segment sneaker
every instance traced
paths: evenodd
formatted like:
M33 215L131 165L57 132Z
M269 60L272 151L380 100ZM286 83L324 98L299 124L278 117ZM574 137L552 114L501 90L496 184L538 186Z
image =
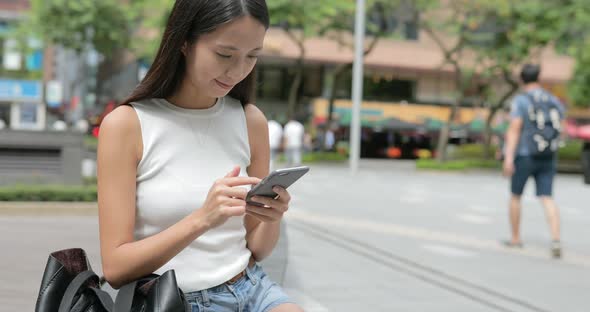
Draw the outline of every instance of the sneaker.
M553 258L561 258L562 252L560 241L553 241L551 245L551 253Z
M523 246L522 242L516 242L516 243L509 240L504 240L506 241L502 241L502 244L507 247L510 248L519 248L519 249L523 248Z

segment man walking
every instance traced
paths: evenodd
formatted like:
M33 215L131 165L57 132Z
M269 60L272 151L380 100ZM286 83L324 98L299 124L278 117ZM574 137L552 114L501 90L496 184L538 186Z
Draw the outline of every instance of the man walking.
M506 243L509 247L522 247L520 233L521 197L528 178L533 175L536 183L536 193L544 206L549 225L552 239L551 250L552 256L558 259L561 255L560 232L560 222L559 211L553 199L553 182L556 171L557 151L565 112L564 107L558 99L542 88L538 81L540 70L538 65L526 64L521 71L521 79L524 84L523 92L515 97L512 104L510 125L506 135L505 146L504 175L511 178L510 220L512 233L511 240Z

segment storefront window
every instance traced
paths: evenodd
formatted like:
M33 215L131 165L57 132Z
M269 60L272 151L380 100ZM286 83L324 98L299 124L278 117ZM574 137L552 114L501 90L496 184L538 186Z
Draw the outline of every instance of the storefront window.
M370 76L370 72L365 78L363 84L363 99L371 101L398 101L405 100L410 102L415 100L416 81L410 80L398 79L380 75ZM352 75L349 73L345 76L344 76L338 84L336 91L336 98L350 98L351 96Z
M37 125L38 115L38 104L25 103L20 105L20 126L24 128L31 128L36 126Z
M396 79L379 78L375 79L369 77L365 77L364 84L364 97L366 100L389 101L398 101L400 100L413 101L414 97L415 81Z

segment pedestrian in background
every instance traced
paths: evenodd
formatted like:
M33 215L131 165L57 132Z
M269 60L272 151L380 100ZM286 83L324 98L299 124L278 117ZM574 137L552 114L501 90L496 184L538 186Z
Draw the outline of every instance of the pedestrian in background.
M335 136L334 132L330 126L328 126L325 133L324 140L324 147L326 151L333 151L335 143Z
M552 239L551 250L553 257L561 257L560 228L560 222L559 211L553 199L553 183L556 172L557 152L565 112L563 104L554 96L542 88L538 81L541 68L537 65L528 64L523 67L520 77L523 83L523 92L515 97L512 104L510 125L506 134L505 147L505 157L503 167L504 175L511 178L511 195L509 213L512 233L511 240L505 243L511 247L523 247L520 234L521 197L528 178L534 177L536 184L536 193L545 209Z
M283 129L282 125L278 122L273 114L271 114L271 118L268 122L269 137L270 153L270 169L271 171L275 168L276 164L276 159L278 158L283 140Z
M303 144L304 139L305 131L303 124L296 120L292 118L287 122L284 128L285 150L286 155L287 159L287 163L289 167L301 165Z

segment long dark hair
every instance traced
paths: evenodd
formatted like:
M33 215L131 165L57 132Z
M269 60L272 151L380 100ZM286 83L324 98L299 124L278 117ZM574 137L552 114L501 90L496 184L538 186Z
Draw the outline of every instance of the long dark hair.
M165 98L170 96L177 90L185 75L186 67L186 61L181 49L185 42L189 44L196 42L201 35L212 32L222 25L244 15L248 15L256 19L268 29L269 25L269 18L266 0L176 0L167 23L158 52L153 63L144 78L127 99L121 103L123 105L150 98ZM250 102L255 81L254 70L231 90L229 95L240 101L244 105Z

